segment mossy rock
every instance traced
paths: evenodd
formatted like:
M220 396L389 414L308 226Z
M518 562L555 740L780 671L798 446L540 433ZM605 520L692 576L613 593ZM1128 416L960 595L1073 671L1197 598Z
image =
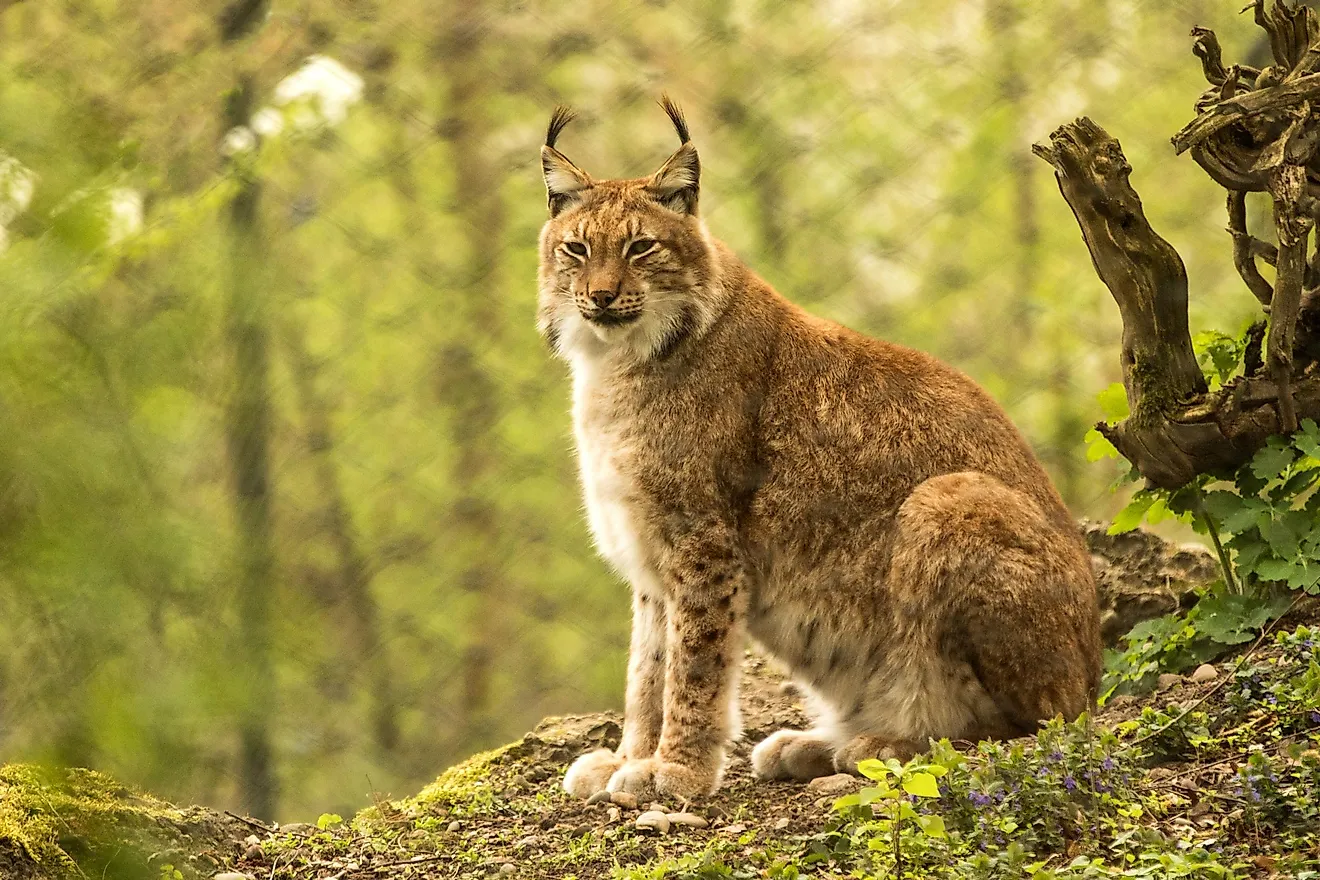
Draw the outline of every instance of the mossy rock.
M129 788L98 772L78 769L52 769L28 765L0 766L0 876L8 880L61 880L68 878L102 877L112 880L160 880L163 865L171 864L186 878L211 877L223 857L230 855L245 832L241 823L217 812L196 807L183 809Z

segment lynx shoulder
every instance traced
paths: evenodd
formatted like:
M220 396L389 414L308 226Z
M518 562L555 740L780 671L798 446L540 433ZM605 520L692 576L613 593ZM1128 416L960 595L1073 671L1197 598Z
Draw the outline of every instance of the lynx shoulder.
M570 113L555 111L541 154L550 214L540 237L538 327L553 351L569 363L573 377L573 420L589 523L599 551L631 585L633 614L623 740L618 750L584 754L569 770L564 787L583 798L603 789L696 797L718 786L727 744L737 733L737 658L749 638L784 662L821 709L812 730L777 732L755 747L753 766L762 777L801 779L854 768L862 757L911 755L933 737L968 739L1020 736L1055 715L1076 716L1093 704L1101 668L1096 589L1080 533L1030 448L997 404L965 375L923 353L867 337L805 313L779 295L710 235L697 213L701 165L681 111L662 100L681 144L651 177L597 181L555 148Z

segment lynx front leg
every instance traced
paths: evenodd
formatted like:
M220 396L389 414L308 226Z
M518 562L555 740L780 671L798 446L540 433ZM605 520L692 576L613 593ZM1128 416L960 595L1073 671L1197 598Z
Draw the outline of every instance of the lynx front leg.
M641 794L660 793L690 799L711 793L717 787L723 767L724 748L733 731L734 717L730 696L735 692L747 596L744 567L729 544L716 543L707 535L700 541L680 542L664 576L668 592L666 670L663 723L658 749L653 758L631 759L610 778L608 788Z
M584 798L605 789L610 779L627 761L653 757L660 739L663 719L663 699L665 682L666 616L663 599L656 593L635 586L633 590L633 609L622 741L617 751L602 749L584 755L577 759L566 774L563 785L567 793Z

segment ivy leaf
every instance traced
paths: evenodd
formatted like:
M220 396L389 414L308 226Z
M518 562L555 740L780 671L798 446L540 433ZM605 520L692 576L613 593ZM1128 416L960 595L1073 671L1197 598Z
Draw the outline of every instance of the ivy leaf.
M1320 426L1312 419L1306 419L1301 422L1300 430L1293 438L1293 446L1311 458L1320 460Z
M1121 383L1114 383L1097 395L1097 401L1107 422L1111 424L1115 424L1129 417L1130 411L1125 388Z
M1250 466L1252 473L1261 480L1269 480L1280 476L1295 458L1294 452L1291 448L1276 446L1276 438L1271 438L1270 444L1258 451L1251 461Z
M903 790L909 794L925 798L936 798L940 796L935 776L924 772L909 775L902 783Z
M1261 580L1270 581L1287 581L1293 578L1298 567L1292 560L1272 558L1257 563L1253 570Z
M1261 534L1275 555L1281 558L1290 558L1296 556L1299 550L1299 540L1301 536L1293 529L1291 518L1286 516L1274 517L1267 511L1258 518L1257 524Z
M1108 530L1108 534L1115 535L1130 531L1139 526L1146 513L1156 502L1157 496L1151 493L1140 491L1135 493L1127 505L1117 514Z
M1289 588L1295 590L1302 590L1309 593L1313 592L1315 587L1320 583L1320 565L1314 564L1306 559L1295 565L1294 570L1287 580Z
M1092 428L1085 434L1084 439L1086 447L1086 457L1088 462L1095 462L1107 458L1120 458L1118 451L1107 438L1102 435L1097 429Z

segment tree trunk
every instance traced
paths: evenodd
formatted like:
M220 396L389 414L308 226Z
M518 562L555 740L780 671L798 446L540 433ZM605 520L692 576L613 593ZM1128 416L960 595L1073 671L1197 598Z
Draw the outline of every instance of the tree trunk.
M322 522L336 554L338 572L333 578L333 594L319 597L330 609L339 622L338 630L347 634L358 675L365 675L370 690L372 734L377 746L387 754L397 748L399 737L395 691L388 655L381 634L379 610L371 589L373 575L370 564L362 551L345 495L336 462L330 407L317 389L318 367L305 347L303 329L291 325L285 333L285 345L303 418L306 440L313 464L319 494L325 505Z
M268 331L263 308L268 292L263 283L264 244L259 221L260 184L250 171L235 163L233 170L240 183L229 209L229 287L227 336L231 348L232 396L228 409L226 431L237 526L239 659L245 699L239 720L240 757L239 778L243 807L252 815L268 819L274 816L277 798L270 733L275 701L271 648L271 605L275 588L269 465L270 410ZM252 78L242 74L226 102L226 128L247 123L252 111Z
M444 307L464 316L456 325L474 329L478 333L448 340L438 357L440 397L450 410L454 445L459 452L453 480L458 493L452 524L453 544L464 556L458 583L469 599L470 619L460 665L460 711L468 742L484 741L491 736L491 662L500 637L501 605L510 601L498 562L499 514L493 494L499 482L494 438L499 422L501 391L483 363L483 351L499 351L502 336L497 277L504 222L497 169L492 163L487 142L488 126L486 99L491 73L483 64L482 52L490 24L482 3L452 4L437 50L449 92L443 127L451 147L449 164L456 175L455 198L467 261Z

